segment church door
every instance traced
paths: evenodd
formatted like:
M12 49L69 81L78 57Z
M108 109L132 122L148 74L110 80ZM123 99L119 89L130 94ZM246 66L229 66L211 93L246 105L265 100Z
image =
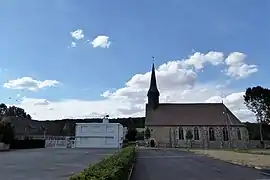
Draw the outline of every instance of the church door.
M150 147L155 147L155 142L152 138L152 140L150 140Z

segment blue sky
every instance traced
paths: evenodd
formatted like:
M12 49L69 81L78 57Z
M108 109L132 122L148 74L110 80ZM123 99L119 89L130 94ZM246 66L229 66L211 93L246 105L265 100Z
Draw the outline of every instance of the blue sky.
M144 98L138 104L136 98L143 96L142 94L132 95L116 95L128 88L126 84L134 75L139 74L146 75L136 80L129 91L144 91L145 87L138 86L148 81L146 73L151 69L152 56L156 57L155 63L157 67L170 61L187 59L195 53L206 54L213 51L223 53L223 65L217 66L207 63L198 72L192 68L180 68L181 73L183 69L194 72L196 76L192 85L194 92L198 88L208 88L210 92L201 101L206 101L220 93L212 87L229 82L221 91L227 96L231 94L245 91L246 87L254 85L262 85L270 88L267 78L267 67L270 67L269 57L270 35L270 22L267 18L270 14L270 1L265 0L259 1L229 0L225 1L217 0L201 1L197 0L139 1L128 1L120 0L116 1L58 0L51 1L45 0L26 0L22 1L14 0L2 0L0 4L1 39L0 50L0 82L3 84L0 90L0 96L2 101L8 104L15 104L24 108L37 119L90 116L107 111L116 116L133 116L143 112ZM254 65L252 72L239 79L239 74L225 74L229 66L226 62L226 58L233 52L238 52L246 55L242 64ZM167 75L160 73L161 79L167 82L166 88L161 81L160 86L166 96L176 97L175 93L186 92L185 84L181 87L177 87L168 83L170 81L169 70L167 69ZM85 111L77 110L72 114L66 113L68 106L63 104L72 102L85 103ZM36 88L22 77L28 77L41 83L46 80L54 80L58 82L50 86L44 85ZM92 41L99 36L107 37L108 47L93 47ZM82 30L83 38L77 39L71 36L71 32ZM173 83L187 82L185 74L181 74L180 80ZM41 100L48 102L39 107L33 103ZM123 103L113 109L106 102L114 103ZM87 108L96 104L100 104L99 109ZM101 96L102 92L110 91L108 96ZM187 101L193 102L192 98L185 97ZM182 102L181 98L174 98L178 102ZM76 43L76 47L71 47L72 42ZM3 86L6 82L10 82L8 86ZM171 89L168 93L164 89ZM43 113L51 115L45 117ZM235 66L231 70L236 71ZM236 103L228 102L228 105ZM238 110L245 107L240 106ZM37 113L35 109L39 109Z

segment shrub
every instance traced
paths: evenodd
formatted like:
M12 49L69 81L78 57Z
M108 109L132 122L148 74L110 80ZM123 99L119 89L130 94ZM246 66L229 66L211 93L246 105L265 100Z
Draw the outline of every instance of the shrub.
M14 128L10 122L5 121L1 121L0 124L0 142L2 142L6 144L11 144L12 140L13 142L14 136Z
M133 146L129 146L125 148L124 148L115 154L104 159L98 163L91 165L86 169L82 172L76 175L72 176L69 180L127 180L130 169L135 157L135 147Z

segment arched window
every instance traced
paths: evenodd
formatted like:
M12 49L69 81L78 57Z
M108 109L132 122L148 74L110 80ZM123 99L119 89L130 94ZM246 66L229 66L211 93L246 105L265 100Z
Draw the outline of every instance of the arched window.
M209 128L209 140L211 141L215 141L215 133L213 128L211 128L213 127Z
M241 132L239 128L237 128L237 134L238 140L239 140L243 139L241 137Z
M197 127L195 127L194 130L194 140L199 140L199 131Z
M182 127L179 127L179 131L178 136L179 134L179 140L184 140L184 136L183 129Z
M228 141L229 140L228 133L228 129L224 127L223 130L223 139L224 141Z

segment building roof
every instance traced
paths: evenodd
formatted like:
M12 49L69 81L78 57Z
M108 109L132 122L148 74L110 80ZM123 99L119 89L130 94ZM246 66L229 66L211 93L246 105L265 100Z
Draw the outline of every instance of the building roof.
M222 126L231 125L240 126L244 126L238 118L222 103L199 103L177 104L161 103L156 110L152 110L146 103L146 115L145 126L179 126L184 125L182 126L193 125L215 126L219 125Z

